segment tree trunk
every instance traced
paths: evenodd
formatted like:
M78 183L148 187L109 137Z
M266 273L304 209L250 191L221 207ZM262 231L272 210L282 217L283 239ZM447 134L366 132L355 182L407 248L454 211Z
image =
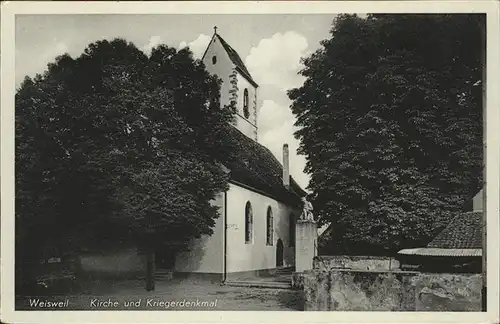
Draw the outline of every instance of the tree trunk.
M146 291L154 291L155 289L155 252L153 247L152 244L149 244L147 249L146 262Z

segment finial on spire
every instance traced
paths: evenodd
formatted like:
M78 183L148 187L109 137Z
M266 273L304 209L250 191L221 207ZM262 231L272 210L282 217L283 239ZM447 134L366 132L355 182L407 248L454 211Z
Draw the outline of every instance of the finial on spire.
M214 34L217 34L217 26L212 27L214 28Z

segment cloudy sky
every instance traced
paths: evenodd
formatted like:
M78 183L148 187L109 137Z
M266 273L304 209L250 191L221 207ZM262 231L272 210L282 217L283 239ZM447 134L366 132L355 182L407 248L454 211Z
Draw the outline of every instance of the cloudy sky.
M287 142L290 147L290 166L292 175L303 188L307 186L310 177L303 173L305 158L296 154L298 143L293 136L294 128L294 117L289 108L290 102L286 95L286 90L301 85L304 79L296 73L301 67L300 58L306 56L320 47L319 42L328 37L334 15L192 15L178 14L176 15L25 15L16 17L16 80L17 86L26 75L33 77L37 73L43 72L47 64L60 54L68 53L73 57L78 57L89 43L102 39L111 39L120 37L132 42L146 53L159 44L165 44L179 48L189 46L197 58L201 57L213 33L213 26L218 26L218 32L240 55L253 77L260 86L260 95L263 104L258 112L259 142L269 148L281 162L281 146Z

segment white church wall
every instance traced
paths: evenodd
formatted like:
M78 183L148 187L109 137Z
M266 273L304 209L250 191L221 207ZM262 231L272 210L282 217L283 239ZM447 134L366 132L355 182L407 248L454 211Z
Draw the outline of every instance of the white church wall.
M224 212L224 197L222 192L210 203L219 207L219 212L220 216L216 220L212 235L203 235L201 238L192 240L187 251L180 254L176 257L175 268L176 272L212 273L223 273L223 236L224 222L223 218Z
M256 113L257 109L257 92L255 87L247 81L247 79L242 76L238 72L237 77L238 92L237 109L237 125L239 130L249 137L255 140L257 136L257 129L256 127L257 117ZM244 89L248 89L249 101L249 119L245 118L243 108Z
M289 219L292 209L288 206L271 198L230 183L230 187L227 198L227 273L238 272L251 271L276 268L276 252L278 239L282 240L284 249L283 254L284 266L293 266L295 261L294 247L289 245ZM245 243L245 204L250 201L253 213L253 235L251 243ZM267 239L266 219L267 215L267 210L270 205L272 209L274 226L273 241L273 246L266 245Z

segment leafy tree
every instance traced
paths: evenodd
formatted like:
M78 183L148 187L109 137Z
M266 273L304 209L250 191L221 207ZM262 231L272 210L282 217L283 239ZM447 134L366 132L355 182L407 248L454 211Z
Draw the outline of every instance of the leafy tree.
M424 244L477 192L482 182L482 131L480 19L481 15L370 15L365 19L352 15L340 15L334 20L330 38L321 42L322 48L303 60L305 68L299 73L307 78L302 87L288 91L293 104L291 108L297 119L296 125L300 128L294 135L301 140L299 152L307 157L306 172L311 174L311 198L323 222L332 222L332 248L339 253L387 253L404 247Z
M38 75L32 80L26 77L16 95L16 257L20 260L36 260L47 246L53 246L63 253L70 253L84 248L99 247L144 237L147 227L155 230L157 242L163 242L174 251L185 248L189 239L211 233L219 210L209 202L219 193L226 190L228 178L219 164L231 160L235 143L229 133L229 123L233 117L232 109L220 109L219 96L220 82L206 71L201 61L194 60L188 48L178 51L163 45L153 49L151 56L147 56L130 43L120 39L101 41L90 44L76 60L67 55L56 58L43 75Z

